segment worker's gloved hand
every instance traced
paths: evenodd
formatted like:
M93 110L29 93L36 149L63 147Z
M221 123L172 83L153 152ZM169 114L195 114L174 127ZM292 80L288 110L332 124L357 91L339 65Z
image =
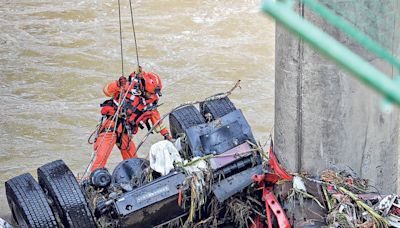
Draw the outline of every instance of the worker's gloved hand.
M164 135L164 139L167 140L172 141L170 142L174 142L175 141L173 137L168 133Z

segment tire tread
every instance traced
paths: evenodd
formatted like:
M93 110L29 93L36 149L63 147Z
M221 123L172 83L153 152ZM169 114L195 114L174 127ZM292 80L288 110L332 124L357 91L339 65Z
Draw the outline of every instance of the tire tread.
M52 199L63 223L67 227L79 228L84 227L97 227L85 197L75 177L71 171L61 159L42 166L37 170L38 174L39 183L42 188L47 189L49 195Z
M205 119L204 118L196 108L192 105L189 105L178 109L171 113L169 118L171 134L175 139L179 133L184 133L185 129L201 124L205 123Z
M45 195L36 180L28 172L19 176L13 178L9 180L5 183L7 199L9 203L10 208L12 211L11 200L15 203L16 207L22 211L20 211L26 222L29 227L58 227L55 217L48 203Z
M210 113L212 115L213 119L214 120L220 118L229 113L237 109L228 97L225 97L220 99L208 101L201 103L200 106L201 113L204 117L206 113Z

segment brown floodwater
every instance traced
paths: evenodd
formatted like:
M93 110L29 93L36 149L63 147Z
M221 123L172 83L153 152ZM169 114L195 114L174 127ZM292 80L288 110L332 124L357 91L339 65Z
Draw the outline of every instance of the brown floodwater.
M17 175L28 172L36 176L36 168L55 159L63 159L75 174L82 173L90 158L92 147L86 141L100 119L99 104L105 99L101 89L107 82L117 79L121 74L121 67L117 0L62 1L58 0L0 0L0 104L2 109L0 133L0 217L11 220L4 189L4 182ZM196 100L230 89L238 79L242 80L241 89L234 92L231 98L237 107L242 109L250 124L257 139L262 142L266 141L273 125L274 115L274 23L260 12L261 1L251 0L220 1L210 0L199 1L191 0L143 0L133 1L135 25L141 64L145 70L157 72L161 76L164 86L161 102L165 104L159 108L161 114L186 101ZM135 69L136 61L128 0L122 0L122 13L125 74ZM145 157L151 144L163 138L159 135L152 135L138 153ZM107 164L112 169L122 158L116 148ZM143 137L144 131L135 136L136 143Z

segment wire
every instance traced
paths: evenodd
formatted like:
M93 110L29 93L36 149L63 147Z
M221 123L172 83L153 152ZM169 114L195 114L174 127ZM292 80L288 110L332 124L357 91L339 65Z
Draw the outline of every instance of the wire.
M123 51L123 47L122 30L121 13L121 7L120 0L118 0L119 18L120 37L120 44L121 60L122 76L124 76L124 64Z
M139 58L138 49L136 37L134 22L133 17L133 10L131 0L129 0L130 9L131 17L132 28L134 37L134 40L136 52L137 64L138 68L140 66L139 62Z

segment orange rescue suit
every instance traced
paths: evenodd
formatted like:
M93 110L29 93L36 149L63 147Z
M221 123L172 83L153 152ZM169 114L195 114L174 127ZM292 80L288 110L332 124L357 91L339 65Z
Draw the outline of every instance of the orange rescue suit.
M137 133L138 129L143 123L147 124L149 121L153 125L160 120L160 115L156 108L159 97L156 93L151 99L146 99L135 91L134 92L135 83L141 83L138 81L134 81L130 84L127 83L125 86L121 86L118 80L106 85L103 89L103 93L108 97L113 97L104 103L100 113L105 117L99 129L99 133L94 145L94 150L97 151L95 160L91 168L91 171L105 166L108 159L115 144L117 145L121 152L122 157L124 160L137 157L136 152L136 148L132 136ZM120 112L125 109L125 118L119 116L117 124L112 118L117 110L118 105L121 101L120 96L124 97L127 90L128 92L123 107ZM170 135L167 129L161 121L154 129L157 133L160 133L164 136Z

